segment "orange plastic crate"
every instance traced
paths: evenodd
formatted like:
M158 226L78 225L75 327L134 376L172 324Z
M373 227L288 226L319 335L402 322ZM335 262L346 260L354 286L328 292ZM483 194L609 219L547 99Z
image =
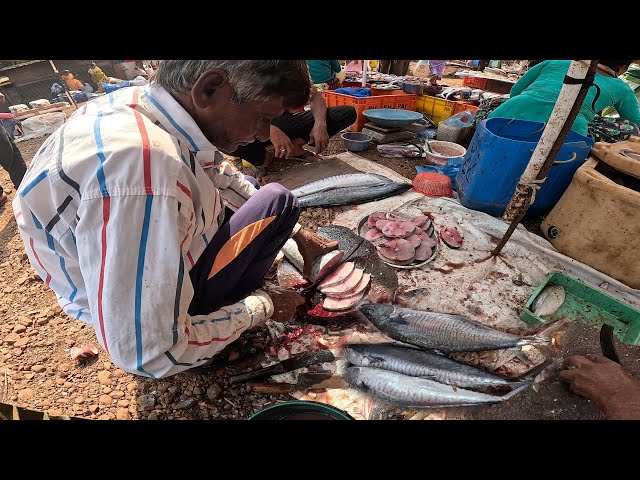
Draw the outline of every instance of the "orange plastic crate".
M463 80L463 86L467 86L473 88L477 88L481 89L486 90L487 83L489 78L478 77L470 76L465 76Z
M361 131L367 121L366 117L361 113L365 110L372 109L389 108L411 110L415 111L416 107L417 95L411 94L389 95L384 95L365 97L355 97L330 91L323 91L322 93L328 107L344 105L350 105L355 108L357 115L356 122L349 127L348 130L357 132Z
M478 106L476 106L472 104L456 101L456 105L454 109L454 114L460 113L460 112L468 110L474 112L474 113L478 111Z
M415 111L416 109L416 105L417 95L413 94L409 94L403 93L404 94L392 95L387 95L383 96L383 108L400 109Z
M383 100L384 96L356 97L348 95L336 93L329 91L323 91L322 93L328 107L347 105L353 106L355 108L357 115L357 119L347 130L359 132L361 131L367 121L366 117L361 113L365 110L370 109L378 109L383 108Z

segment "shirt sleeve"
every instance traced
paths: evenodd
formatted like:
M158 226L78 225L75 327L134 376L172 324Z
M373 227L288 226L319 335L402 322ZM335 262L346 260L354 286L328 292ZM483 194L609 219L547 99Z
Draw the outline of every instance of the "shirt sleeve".
M227 161L223 161L214 167L208 170L209 176L220 192L224 205L236 212L257 190L252 184L245 179L243 174L236 169L232 164Z
M510 94L510 99L520 94L530 85L537 79L542 69L545 66L546 62L541 62L530 69L518 80L512 88Z
M636 96L632 89L627 84L623 84L624 88L619 100L613 105L621 117L640 126L640 105Z
M207 170L209 176L216 187L220 192L224 205L228 207L235 212L258 190L252 184L245 179L243 174L236 169L229 161L224 161L214 167ZM289 237L295 236L302 227L298 222Z
M273 312L273 305L268 295L260 289L240 301L205 315L190 316L187 311L195 293L189 276L190 256L188 248L194 235L195 219L193 204L184 198L159 194L83 199L79 211L79 220L76 231L78 254L97 337L116 365L128 372L156 378L168 376L205 363L247 329L269 318Z

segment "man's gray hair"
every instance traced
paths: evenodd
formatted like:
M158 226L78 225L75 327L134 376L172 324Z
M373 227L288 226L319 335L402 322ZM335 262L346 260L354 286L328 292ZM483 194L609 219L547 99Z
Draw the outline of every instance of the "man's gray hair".
M275 96L283 96L289 98L288 105L295 107L303 105L309 97L310 83L308 69L305 60L162 60L151 81L160 85L172 94L181 95L188 93L201 75L208 70L214 68L219 68L224 70L233 89L233 101L240 103L251 101L264 101Z

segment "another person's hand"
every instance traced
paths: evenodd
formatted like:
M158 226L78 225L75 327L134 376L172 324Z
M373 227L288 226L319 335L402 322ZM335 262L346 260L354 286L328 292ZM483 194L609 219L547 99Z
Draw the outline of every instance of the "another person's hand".
M271 318L273 320L281 322L288 322L292 320L295 314L297 307L305 303L304 297L293 291L278 288L268 290L268 293L273 303L274 308L274 312Z
M315 123L313 128L310 133L309 145L313 145L315 148L315 153L319 155L325 150L328 145L329 141L329 137L326 125Z
M2 93L0 93L0 104L4 103L6 99L5 98L4 94Z
M628 374L621 365L600 355L590 354L584 356L572 356L565 359L563 370L559 372L559 377L568 382L572 391L595 402L608 419L640 419L640 381L635 379Z
M281 130L277 127L271 124L270 129L270 140L274 147L274 156L278 158L287 158L293 153L294 147L292 143L290 138Z

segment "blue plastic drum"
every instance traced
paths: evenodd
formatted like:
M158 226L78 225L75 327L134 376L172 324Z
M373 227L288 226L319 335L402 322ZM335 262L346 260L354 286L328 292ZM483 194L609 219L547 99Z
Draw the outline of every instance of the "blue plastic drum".
M461 168L456 178L457 192L461 203L468 208L484 212L497 217L503 214L542 134L545 123L501 118L491 118L483 121L479 124L465 155ZM536 217L548 213L557 202L568 187L575 172L585 161L594 143L593 139L579 134L572 130L567 137L555 160L568 162L554 164L549 173L541 189L537 192L535 201L527 213L527 217Z

